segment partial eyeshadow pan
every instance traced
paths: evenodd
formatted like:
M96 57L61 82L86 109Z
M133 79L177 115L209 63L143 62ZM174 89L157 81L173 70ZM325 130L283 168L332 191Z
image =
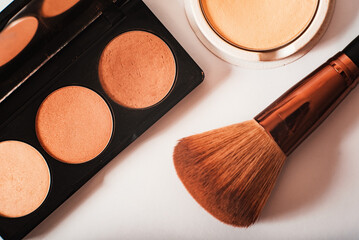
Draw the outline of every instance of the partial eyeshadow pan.
M161 101L170 91L175 81L176 69L176 65L174 57L171 50L163 40L151 33L142 31L131 31L122 34L113 39L104 49L101 56L98 69L100 81L104 90L114 101L123 106L136 109L149 107L154 105Z
M209 24L218 35L228 42L236 46L249 50L262 51L276 49L289 43L295 39L303 33L310 23L315 15L319 0L273 0L269 1L257 0L200 0L203 12Z
M98 156L106 147L111 138L113 127L113 121L112 114L107 104L102 97L93 91L87 88L78 86L68 86L59 89L50 94L42 103L38 110L36 118L36 130L37 136L42 146L51 156L60 161L72 164L80 164L91 160Z
M33 147L23 142L17 141L4 141L0 143L0 215L6 217L14 218L24 216L36 210L44 201L48 193L50 185L50 173L46 162L42 155Z
M53 17L61 14L65 12L71 8L81 0L44 0L42 7L42 14L46 17Z
M14 58L28 45L33 38L37 30L38 26L38 21L35 17L30 16L24 17L16 20L4 29L0 34L0 67L11 61Z

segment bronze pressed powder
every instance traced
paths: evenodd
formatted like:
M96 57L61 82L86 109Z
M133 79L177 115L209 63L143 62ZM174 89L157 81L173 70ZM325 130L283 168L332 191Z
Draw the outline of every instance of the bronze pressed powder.
M113 129L113 120L111 112L107 104L102 97L93 91L87 88L78 86L67 86L59 89L50 94L43 102L39 108L36 119L36 130L37 136L42 146L50 155L58 160L66 163L77 164L86 162L93 159L101 153L106 147L110 140Z
M268 1L258 0L200 0L203 12L208 22L214 30L223 38L230 43L245 49L260 51L268 50L277 48L289 43L299 36L305 30L312 20L316 12L319 0L272 0Z
M42 14L46 17L53 17L63 13L70 9L72 7L80 1L81 0L44 0L42 7Z
M131 31L122 34L112 40L104 49L101 56L98 69L100 81L105 91L114 101L123 106L130 108L145 108L154 105L162 100L170 91L174 83L176 72L176 64L172 53L170 49L164 41L158 37L150 33L142 31Z
M4 65L10 61L18 55L30 42L33 38L37 30L38 26L38 21L35 17L29 16L28 17L24 17L14 21L1 32L0 33L0 67Z
M50 173L46 162L42 155L33 147L23 142L17 141L4 141L0 143L0 216L14 218L24 216L36 210L44 201L48 193L50 185Z

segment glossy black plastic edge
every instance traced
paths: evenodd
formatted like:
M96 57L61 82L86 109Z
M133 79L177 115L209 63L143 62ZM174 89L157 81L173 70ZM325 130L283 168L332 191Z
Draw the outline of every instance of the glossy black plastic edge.
M0 31L1 31L10 19L18 12L27 4L32 0L17 0L12 2L9 5L0 12Z

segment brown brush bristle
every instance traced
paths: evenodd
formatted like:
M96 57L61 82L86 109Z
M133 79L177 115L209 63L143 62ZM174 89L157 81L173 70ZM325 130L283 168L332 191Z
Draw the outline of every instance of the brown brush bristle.
M272 138L255 120L251 120L245 122L210 131L200 134L188 137L180 140L174 151L174 164L178 175L189 192L199 204L215 217L224 222L236 226L247 227L256 221L270 194L285 160L286 156Z

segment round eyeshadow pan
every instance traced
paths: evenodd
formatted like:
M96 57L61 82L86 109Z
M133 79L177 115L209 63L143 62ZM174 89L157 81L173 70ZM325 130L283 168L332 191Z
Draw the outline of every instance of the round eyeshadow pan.
M36 210L44 201L48 193L50 185L50 174L48 166L42 155L33 147L23 142L17 141L4 141L0 143L0 215L6 217L13 218L25 216Z
M273 0L269 1L257 0L239 0L235 1L229 0L200 0L203 13L212 29L221 37L228 42L243 49L258 51L263 51L275 49L283 46L294 40L304 32L312 20L316 12L318 6L319 0Z
M2 31L0 33L0 67L11 61L14 58L28 45L33 38L37 30L38 26L38 20L34 17L28 16L16 20L13 22Z
M81 0L44 0L42 7L42 14L46 17L53 17L61 14L65 12L71 8Z
M68 86L59 89L51 93L42 103L38 110L36 118L36 134L42 146L51 156L60 161L72 164L80 164L91 160L98 156L107 146L111 138L113 130L113 121L112 114L107 104L102 97L95 92L87 88L78 86Z
M143 31L131 31L122 34L113 39L105 48L102 53L100 58L98 70L101 84L106 93L116 102L125 107L137 109L150 107L161 101L170 91L175 81L176 69L176 64L172 52L166 43L161 39L153 34Z

